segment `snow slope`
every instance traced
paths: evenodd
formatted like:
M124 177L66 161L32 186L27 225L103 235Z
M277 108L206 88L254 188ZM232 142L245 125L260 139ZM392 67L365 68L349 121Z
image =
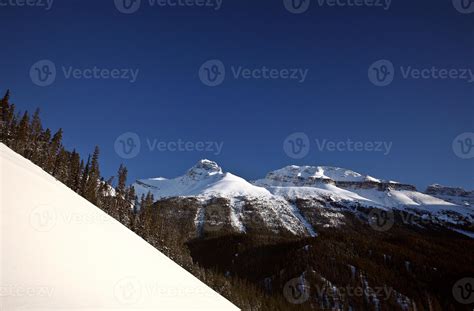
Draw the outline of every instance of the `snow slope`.
M236 307L158 251L132 232L30 162L0 143L1 239L0 310L175 310L239 310Z

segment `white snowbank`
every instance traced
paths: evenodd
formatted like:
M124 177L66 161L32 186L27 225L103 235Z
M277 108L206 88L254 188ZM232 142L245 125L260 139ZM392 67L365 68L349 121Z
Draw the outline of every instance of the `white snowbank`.
M235 306L208 287L132 232L46 173L34 164L18 155L4 145L0 144L1 247L0 302L0 310L176 310L239 310Z

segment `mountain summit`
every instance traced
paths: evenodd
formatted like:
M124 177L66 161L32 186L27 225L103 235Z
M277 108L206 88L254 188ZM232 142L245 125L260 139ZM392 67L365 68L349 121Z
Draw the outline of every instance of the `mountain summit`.
M200 180L204 178L218 174L218 175L222 175L223 173L222 169L216 162L205 159L203 159L198 162L195 166L188 170L189 171L185 174L190 178L196 180Z
M271 196L270 192L263 188L253 185L242 178L227 172L223 172L222 168L215 162L205 159L200 161L183 175L172 179L161 178L141 179L134 184L135 189L139 195L151 192L155 198L186 197L190 196L203 198L222 197L231 198L245 196L259 198Z

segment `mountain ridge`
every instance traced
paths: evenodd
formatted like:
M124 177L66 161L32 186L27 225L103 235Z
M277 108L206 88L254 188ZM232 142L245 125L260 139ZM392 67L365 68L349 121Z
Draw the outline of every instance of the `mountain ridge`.
M261 218L263 225L268 224L270 231L277 232L284 228L296 235L317 236L315 227L323 218L326 226L344 224L342 213L348 212L359 214L358 209L377 209L393 211L401 211L432 219L447 226L468 225L473 223L474 213L464 204L458 205L456 200L445 201L441 198L417 191L416 187L392 181L387 181L342 168L326 166L301 166L291 165L268 173L265 178L249 181L222 169L216 162L204 159L199 161L183 175L172 179L160 178L140 179L133 185L138 195L146 195L149 191L157 201L172 198L194 198L203 206L197 212L195 223L198 231L205 219L203 210L215 199L222 199L226 202L224 210L229 210L220 214L221 219L227 218L237 233L247 233L246 226L253 226L248 223L248 216ZM317 216L313 215L315 210L319 211Z

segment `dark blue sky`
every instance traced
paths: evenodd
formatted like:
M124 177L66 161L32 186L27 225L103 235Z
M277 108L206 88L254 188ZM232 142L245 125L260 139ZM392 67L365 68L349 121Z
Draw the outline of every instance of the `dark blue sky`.
M3 42L0 51L0 92L11 89L14 103L21 109L41 108L44 125L54 129L61 127L65 130L64 144L69 148L76 148L86 155L97 143L101 148L101 167L104 176L113 175L121 161L128 166L131 179L159 176L173 177L181 174L201 158L214 159L226 170L249 179L259 178L271 170L291 164L328 165L345 167L374 176L415 184L421 188L432 182L474 188L474 159L460 159L452 149L453 139L464 132L474 132L474 84L462 79L436 79L431 75L426 79L404 78L400 70L431 68L453 70L474 69L474 14L463 14L455 9L451 0L393 0L388 10L378 7L321 6L314 0L307 11L301 14L293 14L286 10L283 1L223 1L221 8L150 6L148 0L142 0L140 9L132 14L122 14L116 8L113 0L103 1L55 1L49 11L39 7L0 6L0 34ZM305 82L280 79L234 79L231 66L247 68L308 69ZM137 82L121 79L66 79L62 67L82 69L95 67L106 69L138 68ZM145 138L163 141L214 141L223 143L222 152L149 151ZM358 141L363 143L380 141L393 144L389 152L319 150L315 139L335 142ZM221 85L211 88L200 81L198 72L202 64L211 59L219 59L226 67L226 79ZM136 132L141 139L141 150L137 157L125 161L114 151L114 141L123 132ZM30 76L30 66L43 59L51 60L57 68L56 80L51 85L43 87L34 84ZM368 78L369 66L380 59L390 60L395 69L393 82L385 87L375 86ZM283 150L284 139L294 132L304 132L310 140L310 151L303 159L292 159Z

